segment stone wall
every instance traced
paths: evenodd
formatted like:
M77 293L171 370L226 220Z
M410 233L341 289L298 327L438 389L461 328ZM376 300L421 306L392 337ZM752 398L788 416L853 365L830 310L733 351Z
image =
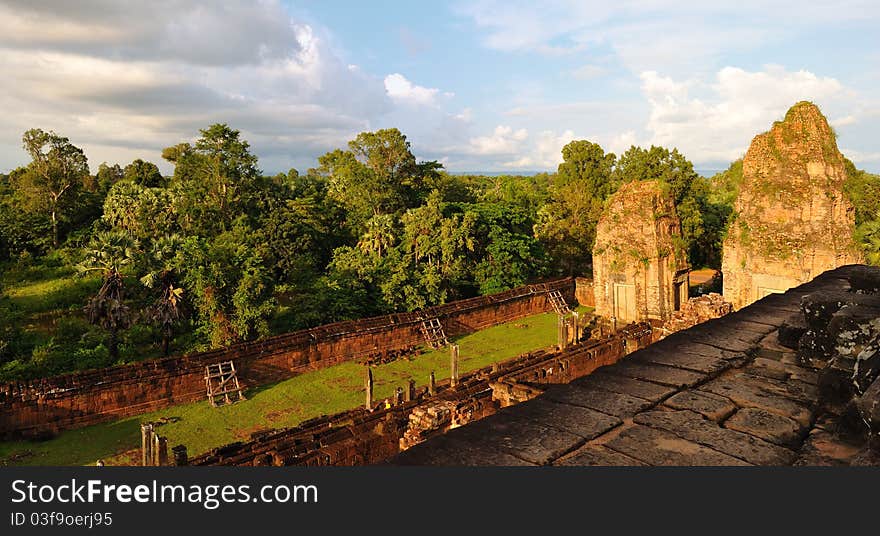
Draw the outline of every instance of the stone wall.
M659 330L664 336L679 331L689 328L712 319L719 318L734 311L733 306L717 293L711 293L691 298L683 304L680 310L674 312Z
M818 108L811 103L801 102L790 108L783 121L775 122L770 131L754 137L743 161L743 179L734 207L734 215L723 246L723 296L738 309L772 293L780 293L812 279L824 271L862 260L853 244L854 212L843 189L847 176L843 156L838 149L833 131Z
M575 298L577 301L580 306L596 307L596 303L593 285L593 281L591 278L577 277L575 280Z
M687 260L680 243L680 225L672 200L658 181L634 181L623 186L612 196L597 225L596 240L593 252L593 285L597 315L607 318L616 317L618 325L652 319L665 320L687 299Z
M472 372L462 377L457 385L451 386L448 380L438 385L436 394L431 395L425 386L418 390L414 398L386 409L382 404L372 411L360 408L308 421L296 427L257 434L249 441L230 444L191 459L191 465L212 465L235 466L268 465L345 466L383 463L402 451L448 430L492 415L502 407L534 397L551 384L563 383L588 374L599 367L615 363L629 353L652 342L651 325L641 324L628 327L600 341L590 341L556 352L539 351ZM533 395L519 399L503 395L507 388L515 390L528 390Z
M280 381L301 373L337 364L344 361L373 359L387 353L410 349L422 343L420 316L440 318L448 336L463 334L523 317L552 310L546 295L548 290L559 289L568 301L574 300L574 282L572 278L564 278L536 285L530 285L497 294L453 302L419 312L396 314L331 324L208 352L172 357L30 381L14 382L0 385L0 438L44 437L61 431L148 412L177 404L205 399L204 371L206 365L233 360L244 385L250 387Z

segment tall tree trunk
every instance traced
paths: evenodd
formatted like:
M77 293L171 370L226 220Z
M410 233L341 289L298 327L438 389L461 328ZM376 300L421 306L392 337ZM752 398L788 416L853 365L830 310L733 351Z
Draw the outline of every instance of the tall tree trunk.
M58 234L57 223L56 210L53 208L51 211L52 228L53 236L53 248L58 248Z

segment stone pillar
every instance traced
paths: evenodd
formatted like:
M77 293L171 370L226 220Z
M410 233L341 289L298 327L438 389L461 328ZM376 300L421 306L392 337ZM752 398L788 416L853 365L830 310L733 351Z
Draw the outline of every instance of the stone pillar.
M416 397L416 383L414 379L410 379L408 383L407 388L405 392L405 401L408 402L413 401Z
M557 346L559 350L565 350L567 343L567 324L563 315L557 315Z
M458 382L458 369L459 349L459 345L450 345L450 353L451 361L450 365L451 379L451 386L456 386Z
M617 318L613 315L610 320L611 320L611 333L613 334L617 332Z
M579 344L581 335L580 334L579 313L573 310L572 315L572 319L574 340L574 344Z
M153 450L152 454L153 456L153 466L163 466L167 464L168 459L167 442L167 438L158 435L154 433Z
M434 371L431 371L429 379L428 392L430 396L432 396L436 394L436 382L435 375Z
M374 383L371 369L368 365L366 369L365 382L365 407L367 410L371 410L373 405L373 391Z
M174 463L175 466L188 466L188 458L187 449L185 445L178 445L174 447L173 446L172 451Z
M151 466L152 462L153 427L152 423L141 423L142 439L142 466Z

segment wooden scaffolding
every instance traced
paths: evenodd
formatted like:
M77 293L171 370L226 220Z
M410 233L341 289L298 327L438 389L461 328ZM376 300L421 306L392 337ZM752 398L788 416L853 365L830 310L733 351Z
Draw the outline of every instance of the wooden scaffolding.
M245 399L242 388L239 383L234 365L232 361L228 361L206 366L205 378L207 394L208 399L214 407L230 404Z
M565 316L571 313L571 310L559 290L553 290L548 292L547 297L557 314Z
M448 341L443 327L438 318L424 319L421 325L421 330L426 342L431 346L431 348L437 349L447 345Z

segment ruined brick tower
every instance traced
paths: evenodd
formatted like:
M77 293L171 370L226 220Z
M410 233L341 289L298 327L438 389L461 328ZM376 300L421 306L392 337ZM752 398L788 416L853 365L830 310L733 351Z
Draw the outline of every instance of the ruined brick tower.
M665 320L688 299L688 267L680 239L680 225L672 200L657 181L634 181L623 186L610 199L597 225L596 241L593 251L593 267L596 314L607 319L614 317L619 325L647 319Z
M722 267L725 299L739 309L771 293L778 293L811 280L826 270L862 261L853 244L854 212L843 190L846 174L843 157L837 146L834 134L818 107L808 102L799 102L788 111L783 121L775 122L769 132L756 135L743 161L743 178L727 237L724 242Z

